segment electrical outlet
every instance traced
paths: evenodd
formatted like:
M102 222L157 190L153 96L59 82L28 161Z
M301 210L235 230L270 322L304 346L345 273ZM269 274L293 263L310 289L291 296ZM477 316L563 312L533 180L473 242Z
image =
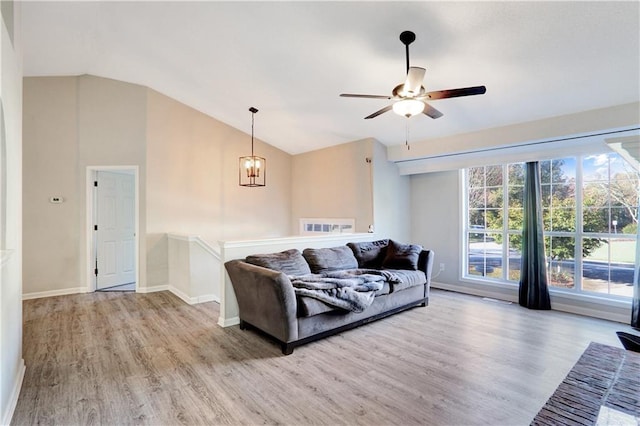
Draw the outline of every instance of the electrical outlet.
M440 272L444 271L445 269L445 263L440 263L439 268Z

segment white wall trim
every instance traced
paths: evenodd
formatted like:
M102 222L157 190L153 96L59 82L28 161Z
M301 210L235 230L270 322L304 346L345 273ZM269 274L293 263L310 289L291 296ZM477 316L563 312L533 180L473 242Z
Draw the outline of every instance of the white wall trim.
M24 377L26 369L24 359L21 359L19 367L15 378L14 383L11 394L9 397L8 402L5 413L3 413L2 420L2 425L9 425L13 416L18 400L23 382Z
M158 285L160 286L144 287L138 287L136 291L138 293L150 293L164 291L170 290L169 285Z
M84 287L76 287L74 288L69 288L38 292L24 293L22 296L22 300L28 300L42 298L60 296L90 292L94 290Z
M170 240L171 239L193 243L197 244L208 253L214 257L215 259L220 260L221 258L220 252L212 245L203 239L199 236L191 235L185 235L170 233L166 234Z
M328 235L298 236L252 240L221 241L219 246L229 249L254 247L267 246L282 244L298 245L299 244L328 243L334 242L340 245L344 245L345 239L352 239L355 241L362 238L371 239L376 239L375 235L371 233L355 233L351 234L334 234Z
M173 286L169 285L168 290L189 305L193 305L201 303L210 302L215 302L219 303L220 301L218 297L213 294L201 295L202 296L191 297L184 292Z
M222 327L227 327L236 325L240 324L240 321L238 316L233 317L225 319L221 316L220 316L218 320L218 325Z
M6 264L7 264L9 260L13 254L15 250L0 250L0 267L2 267Z
M496 164L496 158L501 163L535 161L581 154L588 154L611 151L605 139L610 136L622 137L627 135L638 135L640 129L636 126L632 128L617 129L552 139L538 140L504 146L473 149L451 153L442 154L413 159L400 160L396 163L401 175L407 175L443 171L462 169L475 166Z

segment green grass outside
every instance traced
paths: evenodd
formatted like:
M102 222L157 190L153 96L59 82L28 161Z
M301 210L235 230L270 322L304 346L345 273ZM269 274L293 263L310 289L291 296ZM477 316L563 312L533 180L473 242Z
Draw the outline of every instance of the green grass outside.
M636 241L632 240L614 240L609 244L602 244L587 257L588 260L607 261L609 260L609 246L611 246L611 261L616 262L635 263Z

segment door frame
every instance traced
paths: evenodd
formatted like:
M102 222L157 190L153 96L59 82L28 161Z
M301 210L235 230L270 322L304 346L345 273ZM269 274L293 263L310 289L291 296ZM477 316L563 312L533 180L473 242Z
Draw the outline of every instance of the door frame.
M95 188L93 183L96 179L98 171L123 172L132 173L134 177L134 197L135 201L134 212L134 227L135 231L134 244L135 286L135 291L139 292L140 268L139 256L140 250L139 227L139 166L87 166L86 171L86 235L85 239L86 243L86 263L85 268L87 288L87 292L95 292L97 287L96 277L94 272L95 268L96 250L96 233L93 228L96 222L97 211L96 206L97 200Z

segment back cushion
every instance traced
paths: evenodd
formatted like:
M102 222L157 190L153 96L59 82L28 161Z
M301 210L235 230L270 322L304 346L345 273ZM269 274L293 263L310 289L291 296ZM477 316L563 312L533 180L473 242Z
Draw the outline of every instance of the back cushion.
M297 276L309 274L311 273L309 266L299 250L295 249L291 249L279 253L261 254L247 256L245 260L248 263L267 268L281 272L287 275L293 275Z
M359 242L355 243L351 242L347 244L351 249L358 262L358 266L361 268L367 268L380 269L385 258L389 241L388 239L379 240L370 242Z
M308 248L303 250L303 256L307 261L313 273L320 273L330 271L350 269L354 269L358 267L358 263L351 249L346 246L338 246L340 247L315 249Z
M395 269L418 270L418 264L419 256L423 248L419 245L403 244L390 240L385 258L382 266L387 269Z

